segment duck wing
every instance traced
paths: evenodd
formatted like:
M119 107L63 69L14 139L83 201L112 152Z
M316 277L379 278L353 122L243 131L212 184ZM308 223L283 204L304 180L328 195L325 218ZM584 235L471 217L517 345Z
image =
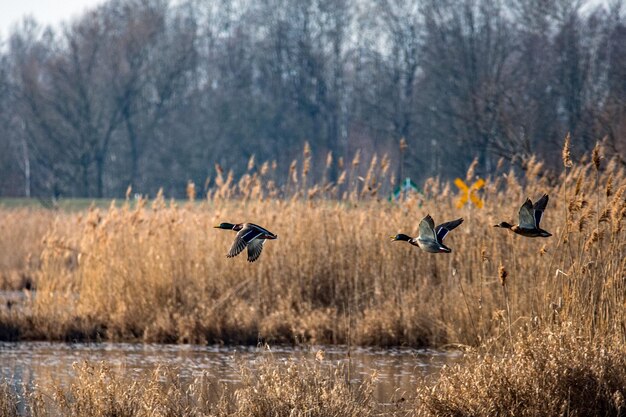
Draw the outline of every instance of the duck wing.
M248 262L254 262L260 257L265 241L264 239L254 239L254 240L250 242L247 246L248 258L247 257Z
M268 238L271 239L276 238L276 235L265 228L261 226L252 223L248 223L248 226L257 230L261 232L264 237L264 238Z
M545 194L533 205L535 224L538 229L543 215L543 213L547 205L549 198L547 194Z
M533 206L531 200L527 198L523 205L519 208L519 227L523 229L535 229L536 227Z
M436 236L434 228L434 222L431 216L428 214L420 221L419 228L419 233L418 240L431 240L436 241Z
M441 225L437 226L436 231L437 240L440 244L443 240L449 232L459 226L464 220L463 217L455 220L441 224Z
M232 245L227 255L228 258L236 256L249 244L257 238L267 232L266 230L255 225L249 224L245 224L242 229L238 232Z

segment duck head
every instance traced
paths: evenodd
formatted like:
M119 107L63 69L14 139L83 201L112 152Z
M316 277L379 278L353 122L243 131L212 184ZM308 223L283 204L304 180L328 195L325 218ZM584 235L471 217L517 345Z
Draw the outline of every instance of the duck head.
M390 239L393 241L410 241L412 238L409 236L405 234L398 234L394 236L390 236Z
M234 230L234 229L237 225L225 222L219 224L214 226L214 228L217 228L230 230Z

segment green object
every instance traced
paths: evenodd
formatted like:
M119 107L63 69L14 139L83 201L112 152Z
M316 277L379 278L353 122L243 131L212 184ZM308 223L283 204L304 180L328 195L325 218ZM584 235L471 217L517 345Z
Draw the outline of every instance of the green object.
M412 193L420 193L421 195L421 191L417 186L409 177L406 177L399 186L395 189L390 197L390 201L397 200L402 197L406 197L407 194Z

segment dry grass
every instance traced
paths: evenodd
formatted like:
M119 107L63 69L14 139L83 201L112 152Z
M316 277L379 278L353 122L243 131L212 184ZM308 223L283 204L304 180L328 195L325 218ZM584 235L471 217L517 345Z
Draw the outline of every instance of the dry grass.
M367 379L359 385L351 385L347 382L348 374L344 366L323 365L311 360L289 361L283 364L278 363L272 359L264 361L258 369L242 368L243 387L235 392L235 415L248 417L277 416L325 416L352 417L373 415L377 406L373 399L372 378Z
M463 364L444 369L433 386L426 386L418 390L418 406L417 415L422 416L587 416L626 416L626 347L621 340L592 341L577 335L572 328L557 333L541 332L518 338L512 348L498 354L473 352Z
M32 286L33 277L40 265L39 258L44 246L42 239L46 232L50 228L56 217L60 219L64 217L63 214L55 213L46 210L26 208L14 209L0 208L0 290L18 290Z
M177 416L193 416L224 415L211 412L213 407L222 404L219 400L210 403L208 399L213 397L211 391L220 389L208 383L205 376L198 377L188 386L179 381L177 369L170 367L158 367L153 371L138 376L125 373L123 369L112 369L103 363L92 363L85 362L75 364L76 377L67 387L56 383L27 390L26 399L25 414L34 417L78 416L105 417Z
M6 381L2 381L0 385L0 415L4 417L16 417L19 415L18 404L18 399L17 395L13 392L10 386Z
M347 374L342 366L325 365L313 359L304 359L283 363L270 357L265 357L253 368L242 363L240 387L227 390L220 386L209 382L209 375L203 374L189 383L182 383L178 377L179 371L173 367L161 366L151 372L140 375L129 375L122 369L111 369L106 364L85 362L75 365L76 376L69 384L63 385L57 383L25 389L22 414L34 417L81 416L100 417L218 416L251 417L274 416L278 417L307 416L363 417L376 415L377 406L373 400L371 378L357 385L347 383ZM5 385L0 392L0 406L4 407L2 416L17 416L17 396Z
M424 194L397 205L377 194L388 181L389 160L374 158L368 167L362 166L359 154L335 183L309 184L310 153L305 152L302 161L291 164L288 184L279 188L275 185L276 166L263 163L256 172L244 175L238 182L218 168L216 187L204 201L177 204L158 197L154 200L81 212L52 215L46 211L7 211L3 212L3 265L18 265L27 252L32 256L37 290L20 314L3 310L0 320L6 338L65 340L99 339L205 343L257 343L260 339L275 342L348 343L366 345L435 346L453 342L476 346L489 339L505 341L521 329L558 327L564 322L574 323L589 338L610 333L625 338L626 242L623 225L626 208L625 171L614 164L576 163L555 181L541 176L542 164L529 160L524 178L507 171L488 179L483 195L485 209L455 208L456 196L448 184L435 180L427 181ZM212 228L219 221L255 221L278 234L280 239L268 242L260 260L250 265L242 256L230 260L224 257L235 233ZM419 221L428 212L440 223L463 215L466 221L446 239L452 254L428 255L407 244L388 241L388 236L400 232L416 235ZM516 219L518 207L527 195L534 199L546 191L551 197L542 225L555 236L545 240L522 238L491 226L498 221ZM189 184L190 201L196 199L196 188ZM501 280L500 266L507 272L506 282Z
M430 346L458 343L473 346L462 366L449 368L396 409L382 411L372 403L370 383L357 387L347 384L343 368L325 367L313 360L282 363L269 359L257 369L242 368L242 386L236 391L210 396L217 389L201 378L186 387L178 381L175 370L161 368L139 380L110 370L104 365L80 365L76 382L69 387L37 388L28 395L28 410L34 416L49 416L51 411L70 416L213 415L221 416L302 415L370 416L383 414L456 416L511 415L625 416L626 374L626 180L624 168L603 160L597 147L589 163L573 163L570 152L563 152L566 171L554 180L542 175L542 164L529 160L523 178L503 171L487 179L484 209L456 208L450 185L433 179L426 184L425 194L397 205L378 196L388 181L389 160L376 158L365 168L358 153L346 171L342 160L337 161L338 179L335 183L310 184L306 177L311 167L310 150L289 167L289 184L276 187L276 165L248 163L251 171L237 182L218 168L217 187L200 203L193 183L188 186L190 201L179 206L162 198L72 214L30 210L3 210L0 219L1 276L27 270L38 290L27 293L22 306L0 309L0 328L3 338L140 340L164 342L253 343L260 341ZM466 221L445 241L454 251L447 255L428 255L409 245L389 242L387 236L400 232L416 235L419 220L428 212L440 223L463 215ZM217 221L254 221L277 233L280 239L268 242L260 260L250 265L242 256L229 260L224 256L235 234L211 228ZM534 199L546 191L551 197L542 225L555 236L548 239L527 239L490 227L497 221L515 219L519 205L528 196ZM2 415L16 415L16 398L5 384L0 392Z
M18 415L18 398L6 384L0 391L0 405L3 416L55 417L60 416L128 417L181 416L257 417L326 416L348 417L389 416L419 417L426 416L626 416L626 346L616 338L591 341L570 328L564 327L558 333L542 332L516 337L515 342L505 349L487 352L484 347L469 352L464 363L447 368L433 381L425 381L415 394L391 404L378 404L373 398L373 384L377 375L372 375L359 384L348 383L349 373L346 367L308 357L284 361L275 359L270 354L260 355L255 364L240 364L240 385L227 387L211 383L210 375L202 374L189 383L181 383L176 367L161 366L140 375L131 375L122 368L111 369L104 363L82 363L75 365L76 377L64 385L52 382L24 388L20 406L22 410Z

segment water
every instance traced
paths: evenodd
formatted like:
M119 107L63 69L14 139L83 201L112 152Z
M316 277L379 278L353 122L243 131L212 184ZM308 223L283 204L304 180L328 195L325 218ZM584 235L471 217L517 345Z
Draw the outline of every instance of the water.
M242 362L253 368L259 359L269 355L278 360L293 358L312 358L319 349L324 349L324 363L330 365L350 362L353 381L357 382L376 372L375 397L382 404L388 404L401 398L413 396L417 385L423 377L437 372L445 364L458 360L460 354L439 352L430 350L352 348L348 360L348 349L344 347L308 347L304 348L280 347L262 348L185 345L131 344L120 343L70 344L39 342L21 342L17 343L0 343L0 373L3 380L9 381L19 396L25 387L46 386L52 382L63 385L68 384L75 374L73 364L83 361L104 362L113 369L120 368L126 373L142 373L163 364L175 366L183 382L190 381L204 373L208 375L211 381L236 388L239 382L239 367Z

